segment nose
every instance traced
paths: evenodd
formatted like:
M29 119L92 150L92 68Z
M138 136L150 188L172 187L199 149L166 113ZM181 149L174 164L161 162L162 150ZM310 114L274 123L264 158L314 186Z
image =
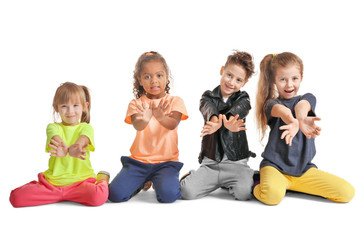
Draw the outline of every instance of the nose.
M290 78L287 82L287 86L289 87L293 86L293 82Z

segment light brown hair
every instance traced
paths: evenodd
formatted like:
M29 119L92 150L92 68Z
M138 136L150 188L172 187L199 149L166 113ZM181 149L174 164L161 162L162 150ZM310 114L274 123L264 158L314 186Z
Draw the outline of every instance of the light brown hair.
M224 67L226 68L229 64L235 64L240 66L244 68L246 72L246 81L251 77L254 72L254 65L252 56L248 53L247 52L239 51L235 50L233 54L229 56L228 57Z
M301 76L303 76L303 63L301 59L296 55L290 52L284 52L279 54L269 54L264 57L260 64L260 73L259 77L257 93L256 98L256 114L257 126L260 131L261 136L261 140L263 140L265 133L267 129L267 124L266 107L270 101L278 98L278 94L275 87L275 77L276 71L278 67L286 67L292 64L296 65L300 70Z
M77 97L80 101L84 110L81 117L81 122L91 123L90 122L90 113L91 103L90 94L88 88L84 86L69 82L65 82L58 87L55 94L53 101L54 117L57 111L58 113L58 105L67 103L72 99L76 99Z

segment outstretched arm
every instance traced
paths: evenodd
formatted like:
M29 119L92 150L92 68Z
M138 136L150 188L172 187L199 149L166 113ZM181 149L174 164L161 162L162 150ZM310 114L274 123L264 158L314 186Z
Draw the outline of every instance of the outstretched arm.
M235 116L231 115L228 121L225 115L223 115L223 119L224 125L227 129L233 132L238 132L244 130L248 130L245 127L245 123L243 119L237 119L239 118L239 114L238 114Z
M68 150L68 146L64 143L62 139L59 135L55 135L50 139L50 143L48 146L54 150L49 150L48 152L52 154L49 156L56 157L63 157L67 156Z
M297 133L299 129L299 124L298 120L294 118L292 114L290 109L280 104L275 104L272 109L271 112L271 116L281 118L287 125L282 126L278 129L282 130L286 130L281 134L281 139L285 139L287 145L288 143L290 147L292 144L293 139Z
M83 160L85 160L85 157L87 152L85 148L89 145L90 141L88 137L84 135L81 135L74 144L69 147L68 152L71 157L79 158Z
M321 120L320 118L316 117L309 117L308 114L311 110L311 106L309 102L306 100L302 100L297 103L295 107L295 111L296 117L299 123L299 127L304 134L308 139L313 138L315 138L320 135L321 128L316 125L315 122Z
M179 125L182 115L183 114L177 111L172 111L171 113L167 113L168 108L169 110L170 103L167 99L163 100L163 98L157 106L153 104L152 107L152 114L161 125L170 130L173 130Z
M144 103L141 105L137 103L137 105L136 105L138 113L132 115L131 118L132 123L134 127L137 131L140 131L144 129L148 124L152 116L152 106L147 107Z
M201 130L202 135L199 137L202 137L206 135L212 134L217 131L217 130L221 128L222 124L222 116L220 113L218 118L215 115L211 117L210 121L207 121L203 128L202 132Z

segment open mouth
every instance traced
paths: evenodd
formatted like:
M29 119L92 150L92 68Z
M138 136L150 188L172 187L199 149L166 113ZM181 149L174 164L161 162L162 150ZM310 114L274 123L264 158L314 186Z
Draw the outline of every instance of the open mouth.
M285 92L286 93L290 94L294 92L294 90L284 90Z
M152 86L151 89L152 91L159 90L161 88L158 86Z

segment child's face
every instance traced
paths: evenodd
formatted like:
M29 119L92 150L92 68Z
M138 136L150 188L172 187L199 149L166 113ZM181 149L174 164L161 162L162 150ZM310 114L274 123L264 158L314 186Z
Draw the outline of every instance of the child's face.
M296 96L297 96L300 85L302 80L302 76L300 70L296 65L292 64L285 67L279 67L276 69L275 80L275 84L277 88L279 94L279 98L286 99L290 99Z
M80 101L78 100L72 99L74 100L71 100L67 103L57 105L57 111L60 115L62 120L63 125L68 126L74 126L78 124L81 118L83 111L83 107Z
M151 99L157 99L161 98L165 95L165 91L166 85L168 81L168 76L165 69L163 65L160 61L154 60L153 60L144 64L143 68L138 79L139 80L139 84L143 87L147 94L147 97Z
M222 95L223 98L227 98L231 96L234 93L240 90L246 83L247 82L246 77L246 72L244 68L238 65L234 64L229 64L228 66L224 67L221 68L220 74L221 76L220 87Z

